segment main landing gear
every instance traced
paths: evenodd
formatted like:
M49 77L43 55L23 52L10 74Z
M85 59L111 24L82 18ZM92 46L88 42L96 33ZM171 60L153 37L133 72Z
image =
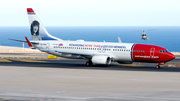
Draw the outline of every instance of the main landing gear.
M86 66L92 66L93 64L91 60L89 60L86 62Z

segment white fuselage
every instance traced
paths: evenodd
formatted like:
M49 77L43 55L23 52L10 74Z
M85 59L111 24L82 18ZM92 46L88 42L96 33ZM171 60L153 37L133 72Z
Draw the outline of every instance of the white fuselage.
M38 41L39 44L34 45L34 47L39 49L54 50L69 52L69 53L70 54L62 54L61 52L49 51L48 53L56 55L61 57L74 58L82 58L78 55L71 55L70 53L78 53L84 54L101 55L108 55L109 57L113 57L113 60L116 61L126 61L130 62L132 61L131 50L133 43L121 43L103 42L85 42L81 40L82 41Z

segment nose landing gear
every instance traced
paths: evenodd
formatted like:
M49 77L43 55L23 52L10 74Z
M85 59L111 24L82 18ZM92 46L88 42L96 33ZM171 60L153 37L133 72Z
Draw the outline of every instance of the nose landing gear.
M156 69L160 69L160 65L158 65L157 64Z
M166 63L162 62L161 63L157 63L156 69L160 69L160 65L164 65Z

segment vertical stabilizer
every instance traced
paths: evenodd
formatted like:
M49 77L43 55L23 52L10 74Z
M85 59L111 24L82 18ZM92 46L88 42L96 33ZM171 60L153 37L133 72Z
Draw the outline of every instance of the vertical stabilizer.
M27 8L28 18L29 16L30 29L32 37L32 40L36 41L45 40L62 40L60 39L55 37L49 34L39 19L35 13L32 8Z

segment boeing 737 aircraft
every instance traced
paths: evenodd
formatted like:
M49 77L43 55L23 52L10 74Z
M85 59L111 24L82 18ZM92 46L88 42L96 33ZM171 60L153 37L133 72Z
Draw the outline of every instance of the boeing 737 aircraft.
M30 29L32 37L32 41L30 41L25 37L29 47L38 49L41 51L61 57L71 58L78 59L83 59L87 60L86 65L90 66L94 64L106 65L110 65L112 63L110 62L127 63L140 62L157 63L157 67L156 68L160 69L160 65L162 65L171 60L175 59L175 56L169 52L165 48L153 45L143 44L127 43L123 43L103 42L91 42L82 40L72 41L66 41L53 36L48 33L37 16L36 15L32 8L27 8L28 18L29 16ZM22 41L20 40L15 40L18 41Z

